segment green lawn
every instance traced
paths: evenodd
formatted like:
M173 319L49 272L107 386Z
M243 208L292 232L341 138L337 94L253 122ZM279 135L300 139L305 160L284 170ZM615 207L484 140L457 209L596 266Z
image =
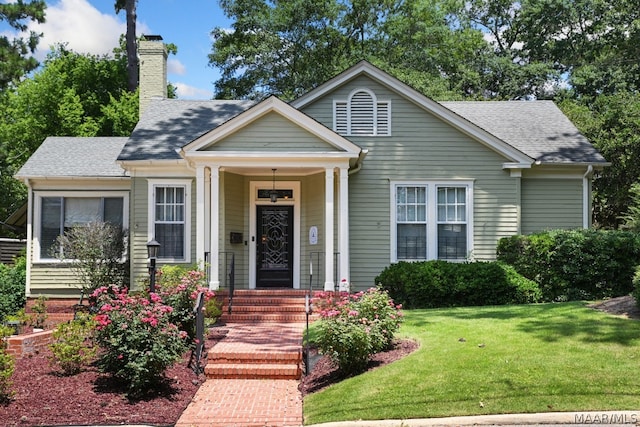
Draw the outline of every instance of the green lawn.
M637 410L640 406L640 322L615 317L587 308L581 303L554 304L405 311L405 320L399 335L420 341L421 348L410 356L379 369L347 380L305 398L304 405L305 424L362 419L401 419L483 414L602 410Z

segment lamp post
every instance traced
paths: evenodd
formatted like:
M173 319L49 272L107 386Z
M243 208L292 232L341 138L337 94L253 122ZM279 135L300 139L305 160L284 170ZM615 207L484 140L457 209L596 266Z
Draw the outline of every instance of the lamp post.
M150 264L149 267L150 281L150 285L149 289L150 293L154 293L155 291L156 262L157 257L159 248L161 245L154 239L153 239L146 244L147 248L148 256Z

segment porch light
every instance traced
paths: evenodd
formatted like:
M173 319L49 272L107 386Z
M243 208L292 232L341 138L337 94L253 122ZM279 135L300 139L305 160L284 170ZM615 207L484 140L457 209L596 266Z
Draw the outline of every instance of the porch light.
M273 168L272 170L273 174L273 178L272 183L273 183L272 190L270 193L270 200L272 203L276 203L278 199L278 194L275 188L275 176L276 168Z
M161 244L154 239L153 239L147 243L147 249L149 261L150 262L149 267L150 282L149 291L151 293L155 293L156 263L159 247L160 249Z

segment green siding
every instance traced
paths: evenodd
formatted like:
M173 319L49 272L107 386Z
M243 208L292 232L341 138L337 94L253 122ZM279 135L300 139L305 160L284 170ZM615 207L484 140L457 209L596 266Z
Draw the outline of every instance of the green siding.
M519 178L512 178L509 172L502 169L502 165L507 159L444 123L413 103L366 78L360 77L309 106L303 111L328 126L332 125L332 99L344 99L355 87L366 87L373 90L380 100L391 100L392 120L392 137L350 137L354 143L369 150L361 171L349 177L351 277L353 284L360 289L375 285L374 277L391 262L390 203L391 181L404 180L472 180L474 184L474 248L472 256L476 259L487 260L495 259L495 243L502 237L518 233Z
M247 200L248 200L248 184L243 176L230 173L224 173L224 214L221 218L221 234L220 245L221 251L234 254L235 258L235 285L239 288L246 288L248 284L249 252L249 246L244 244L244 241L248 241L249 232ZM240 232L243 236L243 242L239 244L230 244L230 232ZM220 268L220 278L222 286L229 286L225 283L228 279L228 270L225 271L224 267L221 263Z
M55 297L72 298L80 298L80 289L81 285L79 280L75 274L69 268L62 264L39 264L32 265L31 272L30 291L32 296L42 295Z
M324 251L325 247L324 230L324 197L325 177L324 172L306 177L302 180L301 191L302 195L301 212L301 288L308 288L310 278L309 274L310 262L313 262L313 285L314 289L322 289L324 282ZM309 241L309 230L312 225L318 227L318 243L312 246ZM318 257L317 251L323 253Z
M319 138L276 113L270 113L259 119L222 140L208 147L207 151L274 151L319 152L336 151L334 147Z
M583 184L580 178L568 179L522 179L522 234L528 234L538 231L553 229L582 228L583 208Z

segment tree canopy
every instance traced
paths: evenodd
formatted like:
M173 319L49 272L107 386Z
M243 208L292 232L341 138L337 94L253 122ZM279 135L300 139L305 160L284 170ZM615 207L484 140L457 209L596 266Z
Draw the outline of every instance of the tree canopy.
M38 66L38 61L31 55L35 51L41 35L31 30L26 36L21 36L12 37L6 34L0 35L0 91L4 90L10 83L15 82ZM8 3L4 2L0 4L0 22L4 21L12 28L20 32L26 32L30 21L41 23L45 22L45 14L46 4L44 0L38 0L28 1L19 0Z

